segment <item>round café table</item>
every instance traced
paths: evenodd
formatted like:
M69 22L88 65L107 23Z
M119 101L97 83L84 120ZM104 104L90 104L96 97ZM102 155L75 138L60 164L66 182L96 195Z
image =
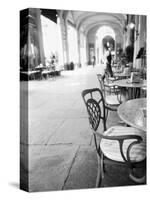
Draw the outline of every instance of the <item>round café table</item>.
M42 65L39 65L35 67L35 69L39 69L39 70L43 69L47 68L46 67Z
M129 100L123 103L119 106L117 111L119 116L123 121L129 125L138 129L142 131L143 133L143 140L146 136L146 102L146 98L141 98L137 99ZM129 177L134 181L138 183L144 183L146 180L146 175L143 176L139 178L134 177L133 175Z
M138 98L140 97L141 89L142 88L146 88L146 80L141 80L141 82L137 83L133 83L129 80L131 79L122 79L120 80L116 80L114 83L115 85L122 88L126 88L128 90L126 90L128 93L128 99L133 99Z
M142 80L142 82L137 83L133 83L129 80L131 79L120 79L122 80L117 80L116 79L115 84L121 87L137 88L146 87L146 80Z
M114 73L113 74L113 75L117 80L129 78L131 75L132 74L128 73L120 72L122 73L116 72Z
M117 111L120 118L127 124L131 126L146 132L146 98L139 98L135 99L129 100L119 105L118 109Z

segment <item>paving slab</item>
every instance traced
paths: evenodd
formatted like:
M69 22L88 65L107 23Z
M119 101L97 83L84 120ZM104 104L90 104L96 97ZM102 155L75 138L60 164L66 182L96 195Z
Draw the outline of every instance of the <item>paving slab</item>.
M54 119L46 117L38 119L34 119L34 123L33 121L29 121L29 144L47 144L49 140L49 139L61 126L64 122L64 120L62 119Z
M97 174L97 158L96 153L94 148L90 146L85 146L81 145L79 149L76 156L74 163L72 167L68 178L63 188L63 190L70 189L81 189L94 188L95 186Z
M70 145L47 145L45 146L44 146L40 154L41 155L33 156L29 157L29 190L30 192L41 191L47 191L62 190L64 184L68 175L73 162L74 162L74 158L76 155L76 151L77 153L78 146Z
M92 137L88 122L87 118L83 118L79 119L69 119L65 120L61 127L60 128L56 130L55 134L52 135L48 143L49 144L69 144L67 143L76 144L84 144L89 145L91 141L91 137Z

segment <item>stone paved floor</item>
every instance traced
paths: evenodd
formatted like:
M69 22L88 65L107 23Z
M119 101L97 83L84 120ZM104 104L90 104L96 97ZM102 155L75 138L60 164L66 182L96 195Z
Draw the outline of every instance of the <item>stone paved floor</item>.
M29 93L29 128L28 143L25 137L21 137L21 150L29 147L29 158L28 167L24 160L24 155L22 150L21 157L21 163L26 173L29 173L29 191L42 191L72 189L93 188L95 185L97 170L97 166L96 153L93 145L92 138L88 122L85 106L81 97L81 91L87 88L99 87L98 80L95 74L103 72L103 66L97 66L93 68L91 66L73 71L66 71L62 72L61 76L55 79L51 79L38 81L30 81L28 89ZM112 166L107 170L112 172L104 179L103 187L123 185L130 185L134 184L127 177L127 173L126 169L122 169L122 173L119 168L113 168ZM117 113L112 112L108 119L108 126L116 124L119 120ZM116 179L116 174L121 178Z

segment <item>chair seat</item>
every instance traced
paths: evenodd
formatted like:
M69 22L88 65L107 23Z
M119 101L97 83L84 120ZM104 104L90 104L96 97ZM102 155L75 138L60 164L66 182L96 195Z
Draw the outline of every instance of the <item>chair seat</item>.
M145 159L146 155L146 134L143 132L142 132L139 130L132 127L127 127L115 126L108 129L108 130L104 132L104 135L110 136L129 135L138 135L142 137L143 141L139 144L134 145L131 150L130 153L130 158L132 162L139 162ZM119 146L119 142L115 140L102 139L100 143L100 145L101 149L106 157L110 159L115 161L124 162L124 161L121 155ZM126 154L128 146L134 141L137 141L134 139L128 139L130 140L125 140L123 146L123 152L126 158Z
M107 87L116 87L114 83L114 82L109 81L111 82L106 82L105 80L104 86Z
M48 74L49 72L49 70L46 70L42 71L42 74Z
M111 95L106 95L105 100L107 104L112 105L119 105L120 104L118 100L117 95L113 94L109 94Z

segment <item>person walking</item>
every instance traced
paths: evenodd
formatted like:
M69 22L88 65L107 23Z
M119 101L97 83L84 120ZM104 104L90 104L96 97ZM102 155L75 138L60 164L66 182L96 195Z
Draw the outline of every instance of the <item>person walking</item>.
M111 50L109 47L106 53L106 70L111 77L113 77L113 73L111 65L112 59Z
M94 54L92 58L92 62L93 68L94 68L96 60L96 58Z

